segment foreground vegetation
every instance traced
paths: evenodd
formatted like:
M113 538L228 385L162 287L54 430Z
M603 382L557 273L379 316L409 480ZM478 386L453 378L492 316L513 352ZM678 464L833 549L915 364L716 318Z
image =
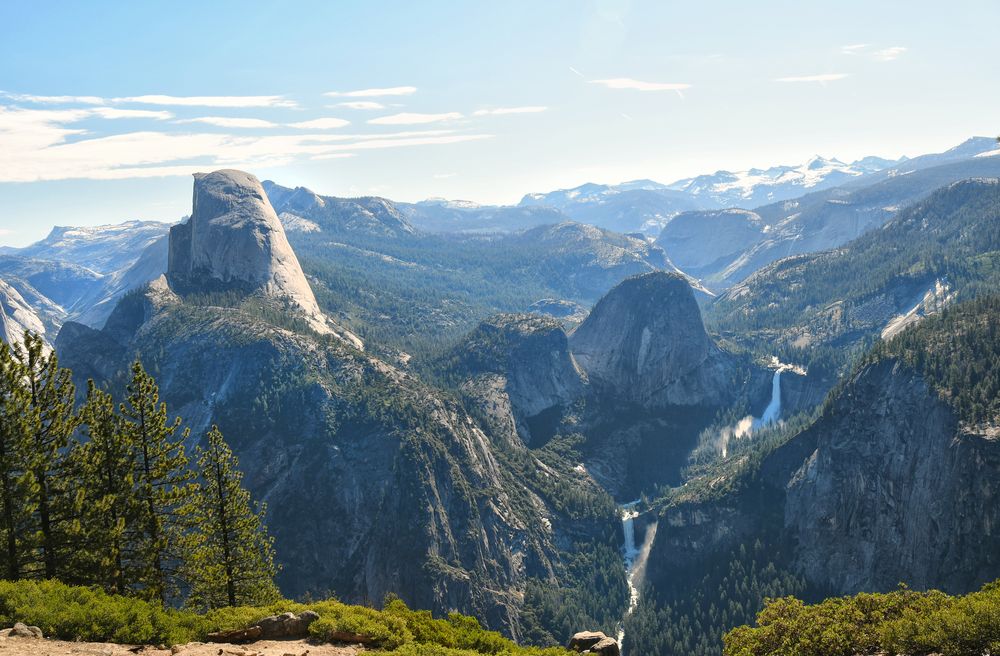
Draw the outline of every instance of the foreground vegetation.
M265 617L286 612L314 611L321 617L309 627L312 638L328 642L335 633L359 634L371 638L374 648L404 656L471 656L481 654L502 654L516 656L554 656L567 653L561 648L523 648L495 632L483 630L475 618L452 613L446 619L434 618L428 611L413 611L398 599L388 599L382 610L348 605L332 600L309 603L298 603L284 600L261 606L227 607L200 613L189 610L165 608L157 603L133 597L110 595L97 588L71 586L54 581L0 581L0 625L8 626L18 621L37 626L48 636L71 641L113 642L127 644L159 644L172 645L205 640L209 633L247 628Z
M755 627L741 626L725 635L725 656L850 656L882 653L912 655L938 653L944 656L977 656L1000 653L1000 580L966 596L950 596L938 591L917 592L902 588L895 592L880 594L859 594L852 597L832 598L815 605L807 605L793 596L770 600L758 615Z
M189 436L180 419L171 419L154 380L137 361L120 403L91 382L84 403L78 406L71 371L60 367L55 353L45 347L40 337L28 332L21 344L0 344L0 574L9 581L49 579L99 587L109 593L134 596L163 605L183 604L204 609L276 601L274 551L264 525L264 509L255 506L243 486L237 460L215 427L194 451L194 462L189 461L183 444Z

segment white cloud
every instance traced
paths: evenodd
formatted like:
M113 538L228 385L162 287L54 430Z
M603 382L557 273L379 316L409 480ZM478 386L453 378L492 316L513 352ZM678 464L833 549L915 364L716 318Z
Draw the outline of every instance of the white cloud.
M568 66L569 70L574 74L581 78L585 78L585 77L580 71L575 68L571 66Z
M338 118L330 117L321 118L288 124L292 127L302 129L317 129L322 130L339 128L350 124L350 121Z
M258 107L270 107L291 108L298 107L297 103L279 95L261 96L182 96L160 95L142 95L126 97L112 98L109 102L115 104L141 104L171 106L190 106L235 108Z
M104 98L93 96L76 96L66 95L52 96L25 94L18 94L2 93L3 96L19 102L24 102L42 104L87 104L96 105L107 104Z
M309 159L316 160L325 160L334 159L349 158L357 156L353 153L327 153L313 156Z
M652 82L637 80L630 78L613 78L609 79L590 80L589 83L602 85L610 89L621 89L643 91L682 91L691 88L691 84L677 83L668 83Z
M107 107L98 107L87 111L95 115L105 119L141 119L145 118L157 120L167 120L173 118L174 114L168 111L127 109Z
M342 107L357 110L374 110L383 109L386 107L382 103L371 101L351 101L339 103L335 107Z
M898 46L894 46L878 50L872 54L876 60L883 61L891 61L896 59L908 50L906 47Z
M238 135L215 133L187 133L143 131L91 138L84 130L72 128L72 124L94 116L92 109L24 109L0 105L0 182L24 182L67 179L116 179L173 176L224 167L250 169L282 166L301 158L346 156L356 151L462 143L492 138L490 134L457 134L447 130L406 131L380 135L305 133L278 135Z
M328 92L323 95L330 97L368 97L397 96L410 95L416 92L418 88L411 86L398 86L400 87L378 88L373 88L357 90L345 92Z
M61 95L53 96L26 94L15 94L0 92L0 95L18 102L42 104L79 104L90 105L135 104L174 106L226 107L232 108L259 107L294 108L298 106L296 102L279 95L251 96L191 96L149 95L109 98L94 96L81 96Z
M849 44L841 47L841 54L852 55L857 54L862 51L868 48L870 44Z
M499 108L478 110L473 113L474 116L497 115L532 113L537 113L546 111L548 108L544 106L524 106L520 107L503 107Z
M806 83L815 82L823 83L840 80L848 77L848 74L838 73L830 73L826 74L821 74L802 76L797 76L778 78L774 81L786 83L797 83L802 82Z
M411 125L432 123L453 120L463 118L461 113L455 112L431 114L425 113L407 113L407 112L370 119L367 123L378 125Z
M435 179L447 179L452 178L457 176L457 173L438 173L431 176Z
M271 128L278 127L278 124L266 120L253 118L227 117L208 116L185 119L176 121L177 123L184 124L198 123L227 128Z

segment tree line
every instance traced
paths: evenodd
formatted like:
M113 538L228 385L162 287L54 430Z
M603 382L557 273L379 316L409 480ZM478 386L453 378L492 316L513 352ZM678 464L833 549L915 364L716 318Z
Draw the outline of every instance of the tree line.
M180 603L203 609L267 603L278 599L273 545L264 523L266 509L253 503L243 485L237 459L214 425L189 460L183 443L190 437L180 418L170 418L155 381L137 360L132 366L130 379L120 402L90 380L84 402L78 404L71 371L59 366L57 357L37 335L26 332L22 343L0 343L0 575L8 580L53 579L76 585L98 586L110 593L135 596L170 606Z

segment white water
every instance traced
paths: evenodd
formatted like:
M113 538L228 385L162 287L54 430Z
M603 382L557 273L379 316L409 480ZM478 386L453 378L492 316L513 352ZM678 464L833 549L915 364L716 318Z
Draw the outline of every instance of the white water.
M738 439L752 435L755 431L773 424L781 419L781 373L788 369L797 370L796 366L780 363L775 357L774 361L777 366L772 377L772 391L770 400L760 417L747 416L734 425L723 430L719 438L721 454L723 458L727 457L729 440L733 437Z
M634 520L639 516L640 512L637 508L641 500L637 500L620 505L620 514L622 521L624 543L622 551L626 572L629 591L629 604L621 623L619 624L618 639L619 646L622 647L625 635L624 626L624 620L636 609L640 596L639 581L655 533L656 525L651 523L647 528L645 538L641 546L636 545Z
M756 429L770 425L780 418L781 406L781 395L780 378L784 367L779 367L774 373L772 379L772 394L769 403L763 412L760 418L754 420L753 425L754 429Z

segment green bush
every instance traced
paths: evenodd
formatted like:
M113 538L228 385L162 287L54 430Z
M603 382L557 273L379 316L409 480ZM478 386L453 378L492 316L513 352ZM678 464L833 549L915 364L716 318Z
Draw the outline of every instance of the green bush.
M203 633L203 618L185 611L166 610L159 606L139 599L108 595L100 589L70 586L54 581L0 581L0 624L9 626L18 621L41 628L45 635L67 640L106 641L136 644L178 643L193 640Z
M770 600L757 617L756 627L742 626L732 630L724 638L724 656L851 656L857 654L920 654L939 653L945 656L963 656L1000 653L1000 582L985 586L981 591L954 598L938 591L916 592L905 589L883 594L862 593L851 597L832 598L815 605L807 605L793 597Z
M336 606L328 605L321 610L316 608L321 617L310 626L310 634L317 639L327 641L336 641L335 634L342 633L369 636L375 645L391 650L412 641L413 637L403 620L398 617L366 607L337 604Z
M552 656L568 653L562 649L523 648L495 632L484 630L475 618L453 613L446 619L434 618L430 612L410 610L400 599L387 600L384 610L348 605L335 600L307 603L283 601L266 606L223 608L200 614L188 610L164 609L157 604L134 598L110 595L97 588L75 587L55 581L0 581L0 625L9 626L18 621L40 627L46 635L60 639L133 644L177 644L206 639L208 633L248 628L266 617L287 612L314 611L321 617L310 626L311 637L330 642L338 632L370 637L375 647L403 656L453 656L509 654L515 656Z

